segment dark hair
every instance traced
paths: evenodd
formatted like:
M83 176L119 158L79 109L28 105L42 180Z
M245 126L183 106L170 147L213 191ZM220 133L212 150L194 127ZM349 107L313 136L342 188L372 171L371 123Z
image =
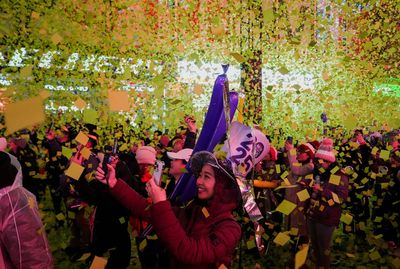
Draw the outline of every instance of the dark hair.
M7 153L1 152L0 153L0 172L1 176L0 181L0 189L5 187L10 186L14 183L15 178L18 172L17 168L11 164L11 161L10 157Z

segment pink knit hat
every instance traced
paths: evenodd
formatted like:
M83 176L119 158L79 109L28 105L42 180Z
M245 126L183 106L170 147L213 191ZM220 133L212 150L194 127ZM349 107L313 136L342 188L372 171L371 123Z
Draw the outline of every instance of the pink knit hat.
M0 151L5 151L5 150L7 147L7 141L4 137L0 137Z
M156 160L156 153L155 149L149 146L143 146L139 148L138 148L136 152L136 159L139 165L140 164L147 164L154 165Z
M334 162L336 161L335 155L333 149L333 140L329 138L325 138L322 142L318 150L315 155L315 158L317 158L325 160L333 163Z

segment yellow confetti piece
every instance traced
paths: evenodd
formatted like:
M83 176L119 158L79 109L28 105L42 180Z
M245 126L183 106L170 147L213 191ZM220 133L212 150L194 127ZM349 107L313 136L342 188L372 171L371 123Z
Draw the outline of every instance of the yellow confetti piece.
M252 249L256 247L256 245L255 240L248 240L246 243L247 249Z
M68 218L71 219L75 219L75 213L74 212L68 211Z
M395 258L397 259L393 259L391 262L393 266L397 269L400 268L400 258Z
M297 228L292 227L290 230L290 235L297 236L298 234L299 229Z
M373 251L373 252L369 254L369 256L372 261L377 260L381 258L381 256L378 251Z
M75 140L79 143L83 145L86 145L89 140L89 138L86 134L81 131L80 131L78 135L76 136Z
M239 63L242 63L246 61L245 56L244 58L241 54L237 53L231 53L231 56L235 58Z
M308 243L307 245L304 245L302 249L297 252L295 256L295 269L298 269L304 265L306 261L308 253L309 247Z
M274 238L273 242L278 245L283 246L290 240L290 237L285 233L281 232Z
M288 170L287 172L286 170L283 174L282 173L280 177L283 179L285 179L289 174ZM289 184L290 186L290 183Z
M126 222L124 217L120 217L122 218L119 218L119 222L122 224L124 224Z
M338 165L337 167L336 165L330 172L332 173L330 174L335 174L339 169Z
M82 254L82 256L76 261L84 261L88 259L91 255L91 253L86 253Z
M331 175L329 181L329 183L336 185L339 185L341 178L340 176L336 175Z
M356 256L355 255L350 253L346 253L346 256L351 258L355 258Z
M332 192L331 194L332 194L333 201L336 203L340 204L340 202L341 204L340 199L336 193Z
M208 211L204 206L202 209L202 213L204 214L205 218L208 218L210 215Z
M66 147L62 146L62 150L61 154L65 156L65 157L69 159L70 158L71 158L73 153L71 149ZM58 158L54 157L55 159L52 161L56 161L57 159Z
M376 147L374 147L371 151L372 156L373 155L377 155L375 154L377 153L379 149Z
M301 202L305 201L310 198L310 196L307 190L308 189L304 189L304 190L297 192L297 195L298 197Z
M147 245L147 241L145 238L139 245L139 251L143 252L144 248L145 249Z
M77 164L73 162L71 162L71 164L67 170L65 171L65 175L72 178L76 180L80 180L79 179L84 170L84 167Z
M63 213L60 213L56 215L56 219L60 221L65 220L65 217Z
M278 206L276 209L276 211L280 212L286 215L289 215L297 206L297 205L287 200L283 200Z
M386 160L388 160L390 155L390 151L386 150L381 150L380 155L379 155L381 159Z
M328 200L328 205L331 206L332 206L336 203L331 199Z
M351 221L352 223L353 217L353 216L348 213L344 213L346 214L342 214L340 220L341 221L348 225L350 225Z
M145 237L149 240L153 240L153 241L158 239L158 237L155 233L154 235L149 235Z

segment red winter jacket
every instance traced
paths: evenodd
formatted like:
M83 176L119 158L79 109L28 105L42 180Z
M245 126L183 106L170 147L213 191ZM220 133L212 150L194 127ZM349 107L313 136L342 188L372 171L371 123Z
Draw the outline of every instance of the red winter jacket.
M235 248L241 237L241 229L238 223L234 220L231 212L236 207L236 203L223 201L221 198L224 194L219 189L219 195L214 195L207 208L206 214L203 213L204 210L202 206L195 202L191 203L185 208L172 207L169 201L164 201L150 206L145 198L142 197L120 179L111 191L116 199L130 210L133 215L149 220L153 225L158 237L167 249L170 255L169 268L217 268L222 264L229 268ZM207 213L210 215L206 218Z

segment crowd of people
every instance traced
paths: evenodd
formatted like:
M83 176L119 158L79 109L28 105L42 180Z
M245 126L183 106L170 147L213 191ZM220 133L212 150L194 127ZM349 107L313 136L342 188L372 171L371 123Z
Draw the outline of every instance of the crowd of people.
M68 225L72 236L65 251L67 259L78 260L85 253L91 253L90 259L107 256L107 268L128 268L131 258L131 238L134 236L142 268L227 268L231 266L241 239L250 240L256 235L242 210L240 191L235 179L235 173L225 155L202 151L193 153L198 132L195 120L191 117L185 117L183 126L173 134L146 130L139 137L118 125L100 134L96 125L75 123L65 126L47 125L43 136L35 129L0 138L0 228L0 268L53 268L52 253L46 238L46 229L41 220L37 202L42 200L46 189L50 190L54 213L67 218L57 218L58 225ZM332 236L339 226L346 233L354 233L360 242L366 238L367 226L371 226L374 235L383 239L396 256L400 245L399 214L394 208L400 200L400 169L399 130L373 132L361 127L349 135L330 129L330 137L299 142L287 138L282 149L272 144L266 157L255 165L247 177L253 186L256 201L264 217L261 221L264 241L273 240L278 233L285 232L290 235L293 255L288 262L289 268L294 268L295 254L306 245L312 246L309 257L318 268L330 268ZM196 177L196 197L190 202L183 205L169 199L181 177L189 169ZM160 183L153 177L155 164L161 160L164 165ZM284 215L276 208L283 203L295 204L294 209ZM267 249L259 246L257 255L266 255ZM150 223L155 228L144 236L144 232ZM266 134L271 142L275 137Z

